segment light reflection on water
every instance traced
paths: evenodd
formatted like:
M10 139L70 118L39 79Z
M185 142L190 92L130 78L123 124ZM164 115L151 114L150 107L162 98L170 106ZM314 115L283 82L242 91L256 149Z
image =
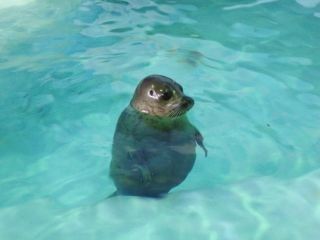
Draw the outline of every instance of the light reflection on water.
M151 239L315 239L319 236L320 208L318 201L320 196L319 155L320 85L318 79L320 67L318 1L257 1L238 4L227 1L210 2L194 1L88 1L75 0L50 2L36 1L13 1L10 6L0 3L0 239L100 239L110 236L114 239L139 239L146 234ZM185 182L173 191L167 198L159 200L129 197L105 199L115 189L108 175L112 137L118 115L127 104L138 81L150 73L164 74L182 83L187 94L195 98L196 104L189 116L202 132L209 151L209 157L205 159L200 149L195 167Z

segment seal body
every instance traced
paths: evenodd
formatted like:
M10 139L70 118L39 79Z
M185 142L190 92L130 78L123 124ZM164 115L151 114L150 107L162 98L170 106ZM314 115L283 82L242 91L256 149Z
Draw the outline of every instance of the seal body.
M191 124L185 114L193 105L193 100L183 94L182 87L172 80L163 76L153 75L142 80L136 89L135 94L130 104L122 113L119 118L114 136L112 150L112 159L110 167L110 175L113 180L119 194L158 197L168 192L183 181L191 170L194 164L196 157L196 144L198 143L205 150L200 132Z

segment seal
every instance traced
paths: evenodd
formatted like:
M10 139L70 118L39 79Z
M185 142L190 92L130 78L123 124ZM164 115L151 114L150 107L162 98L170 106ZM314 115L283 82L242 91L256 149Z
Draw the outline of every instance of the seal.
M207 157L207 150L203 143L203 138L200 132L189 121L186 114L194 105L194 100L190 97L186 96L181 85L169 78L161 75L150 75L140 81L134 93L134 95L130 103L121 114L118 120L113 140L112 151L112 158L110 166L110 175L118 191L112 195L133 195L140 196L159 197L167 193L173 188L183 182L193 167L196 157L196 145L201 146Z

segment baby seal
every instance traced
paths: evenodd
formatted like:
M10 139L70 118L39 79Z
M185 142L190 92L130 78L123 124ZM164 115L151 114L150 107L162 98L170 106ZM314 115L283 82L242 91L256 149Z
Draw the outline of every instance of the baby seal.
M191 109L194 104L194 100L184 94L182 86L173 80L167 77L159 75L152 75L145 78L138 84L133 97L128 107L124 109L119 118L113 140L112 153L112 160L110 166L110 176L113 180L117 190L115 194L158 197L168 192L183 181L191 170L194 164L196 157L196 144L202 147L207 156L207 151L203 143L203 138L201 134L189 121L185 113Z

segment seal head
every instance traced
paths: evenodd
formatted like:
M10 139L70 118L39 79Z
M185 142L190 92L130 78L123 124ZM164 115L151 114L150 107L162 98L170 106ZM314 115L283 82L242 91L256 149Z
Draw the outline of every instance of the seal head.
M191 109L194 104L194 100L190 97L184 95L182 86L173 80L167 77L160 75L150 75L142 80L138 85L136 89L133 97L130 104L134 108L138 111L152 116L164 117L173 118L178 117L184 114Z

